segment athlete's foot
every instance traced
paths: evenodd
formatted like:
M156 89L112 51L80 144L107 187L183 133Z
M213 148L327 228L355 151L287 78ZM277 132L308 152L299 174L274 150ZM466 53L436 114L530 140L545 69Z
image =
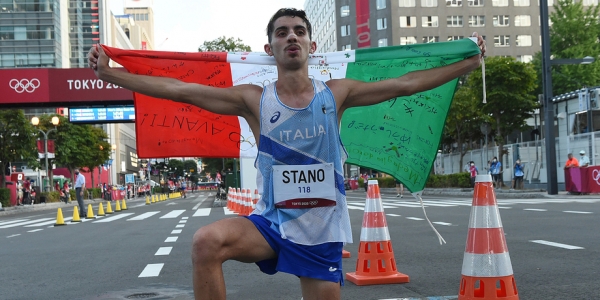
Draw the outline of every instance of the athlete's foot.
M401 197L400 194L397 194L396 198L397 197Z

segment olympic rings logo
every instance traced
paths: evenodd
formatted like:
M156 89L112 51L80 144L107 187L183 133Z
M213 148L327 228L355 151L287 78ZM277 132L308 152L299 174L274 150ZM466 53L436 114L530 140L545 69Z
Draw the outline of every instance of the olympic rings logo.
M9 83L10 88L14 90L18 93L20 94L24 92L31 93L33 93L40 85L40 81L36 78L34 78L30 80L28 79L23 79L19 80L15 79L12 79Z
M592 178L599 186L600 184L600 171L598 170L593 170L592 175L593 178Z

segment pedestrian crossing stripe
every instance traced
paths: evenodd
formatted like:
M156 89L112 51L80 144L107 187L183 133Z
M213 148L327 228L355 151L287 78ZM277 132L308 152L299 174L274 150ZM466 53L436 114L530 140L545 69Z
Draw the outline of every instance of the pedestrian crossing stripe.
M600 202L600 199L550 199L503 199L497 200L502 207L498 208L511 209L506 205L517 204L523 204L527 205L534 204L561 203L577 202L578 203L595 203ZM16 227L37 228L45 226L51 226L56 222L55 218L41 218L37 219L21 218L3 221L0 221L0 229L12 228ZM129 213L120 213L114 216L100 217L93 219L88 219L82 218L81 223L89 222L96 223L106 223L126 218L127 221L139 221L148 219L157 215L161 214L161 211L150 211L136 215L133 212ZM425 207L429 206L434 207L447 207L466 206L471 207L471 200L450 199L450 200L440 199L424 200L423 203ZM420 208L419 202L394 199L386 199L382 201L385 209L410 208ZM197 217L206 217L217 212L214 208L200 208L193 211L192 218ZM171 219L178 218L187 210L172 210L160 216L159 219ZM364 201L351 200L347 202L348 210L364 210ZM570 214L588 215L593 214L593 211L561 211ZM222 209L224 215L238 215L234 212L224 207ZM545 209L528 207L523 210L530 211L548 211ZM79 222L71 223L72 217L64 218L65 223L71 225L80 224ZM440 225L451 226L443 222L433 222ZM187 220L189 216L181 217L182 220Z

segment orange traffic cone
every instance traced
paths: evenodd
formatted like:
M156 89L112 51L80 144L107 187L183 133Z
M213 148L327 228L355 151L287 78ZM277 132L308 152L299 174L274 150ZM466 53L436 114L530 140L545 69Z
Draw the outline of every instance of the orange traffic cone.
M409 276L401 273L397 271L396 264L381 198L377 180L368 180L368 191L365 206L356 268L356 272L346 273L346 279L351 282L359 286L363 285L405 283L409 283Z
M342 251L342 258L349 258L351 257L351 253L349 251L343 250Z
M253 206L254 208L257 203L260 197L258 191L258 189L255 189L254 194L253 202L254 206Z
M458 296L458 300L494 300L498 299L509 300L518 300L519 298L501 221L493 187L491 175L478 175L476 179L468 234L462 268L462 277Z
M233 211L237 214L239 214L240 209L240 205L239 201L240 201L239 195L240 193L240 189L238 188L234 188L234 197L233 195L234 202Z
M246 214L244 215L248 216L252 213L253 209L253 207L252 194L250 189L246 189L246 206L247 204L246 210Z
M248 209L247 208L247 194L246 189L241 189L240 200L240 211L239 215L242 216L246 216L247 214Z
M228 188L227 199L227 206L226 206L228 210L232 210L232 203L231 199L232 201L231 195L232 197L231 188L231 187Z

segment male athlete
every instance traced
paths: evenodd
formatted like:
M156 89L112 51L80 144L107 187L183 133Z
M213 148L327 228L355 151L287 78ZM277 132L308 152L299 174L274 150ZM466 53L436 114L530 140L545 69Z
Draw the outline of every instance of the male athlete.
M257 165L263 184L263 194L251 216L224 219L201 228L194 234L192 250L194 291L196 299L226 299L226 292L222 264L228 260L256 263L263 272L273 274L279 271L299 276L303 299L340 299L340 286L343 282L341 256L343 244L352 242L351 231L345 196L342 165L347 155L339 138L339 123L345 110L351 107L376 104L394 97L409 95L434 88L479 67L485 48L484 40L475 33L482 53L454 64L431 70L413 72L398 78L368 83L347 79L339 79L323 82L310 79L308 75L308 56L317 49L315 42L311 41L312 28L303 10L281 9L271 18L267 29L268 43L264 47L265 52L275 58L279 80L263 88L255 85L241 85L228 88L217 88L160 77L153 77L131 74L111 69L108 65L109 59L100 47L92 47L88 56L89 65L100 79L149 96L192 104L215 113L229 115L236 114L245 118L259 143ZM313 136L302 139L285 138L285 131L298 129L315 131Z

